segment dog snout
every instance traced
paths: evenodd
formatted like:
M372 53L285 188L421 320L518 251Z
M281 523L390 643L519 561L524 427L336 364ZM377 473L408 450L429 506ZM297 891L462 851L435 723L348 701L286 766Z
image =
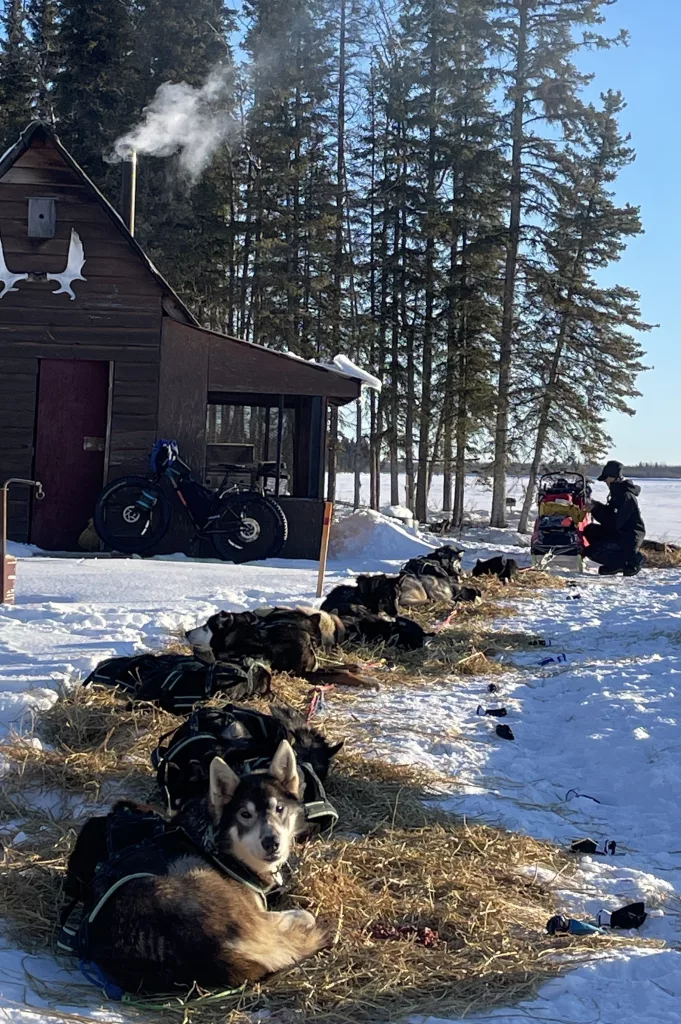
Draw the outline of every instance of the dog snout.
M261 844L264 851L267 855L272 855L278 853L280 849L280 841L279 837L272 833L267 833L261 837Z

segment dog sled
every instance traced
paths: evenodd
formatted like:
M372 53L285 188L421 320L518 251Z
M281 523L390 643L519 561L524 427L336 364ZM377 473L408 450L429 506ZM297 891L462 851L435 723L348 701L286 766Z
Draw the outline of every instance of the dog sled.
M541 475L538 487L538 513L534 526L531 543L532 566L536 566L549 560L575 564L579 571L583 571L583 559L588 543L584 535L585 528L591 520L589 509L591 490L588 480L582 473L560 471Z

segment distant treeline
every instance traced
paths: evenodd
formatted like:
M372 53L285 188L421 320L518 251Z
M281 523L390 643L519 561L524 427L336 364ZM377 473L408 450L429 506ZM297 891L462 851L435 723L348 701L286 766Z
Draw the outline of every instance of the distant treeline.
M357 472L370 473L369 445L366 438L358 453L356 442L343 436L339 441L336 451L338 471L344 473ZM681 479L681 466L670 466L663 463L643 463L635 465L625 465L624 474L628 477ZM582 472L594 479L601 473L602 465L549 464L542 467L540 472L548 472L560 469ZM491 478L491 468L488 464L470 463L466 467L467 473L477 475L484 479ZM508 469L509 476L528 476L530 469L529 463L512 463ZM444 473L444 466L436 462L433 467L435 475ZM382 472L390 472L390 463L387 459L381 466ZM402 461L399 466L399 472L405 472L406 466Z

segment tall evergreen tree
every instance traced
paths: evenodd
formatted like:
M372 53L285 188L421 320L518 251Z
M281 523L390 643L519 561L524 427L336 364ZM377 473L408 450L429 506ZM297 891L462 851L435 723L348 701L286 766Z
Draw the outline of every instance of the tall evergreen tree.
M136 12L134 0L60 0L58 16L60 63L54 86L54 110L59 132L64 142L94 181L116 205L120 192L120 169L106 162L115 141L132 123L137 108L138 82L133 56L136 34Z
M175 158L142 157L138 179L138 232L141 243L206 326L224 330L229 323L230 286L229 267L234 258L234 224L229 214L235 198L234 152L226 145L220 147L209 165L193 188L179 171ZM128 127L140 118L144 107L162 85L183 83L199 90L213 74L217 82L214 103L228 115L235 113L235 75L230 41L235 16L223 0L139 0L139 37L135 52L138 89L136 112ZM232 145L238 147L236 131Z
M59 54L58 5L57 0L26 0L27 20L35 86L34 116L39 119L48 123L55 123L55 115L53 97L55 81L59 68Z
M5 0L2 16L2 38L0 44L0 134L2 138L2 150L14 142L31 119L34 113L36 88L33 62L24 6L21 0Z
M620 286L602 287L597 280L598 272L619 259L628 239L642 233L638 208L617 205L610 188L620 171L634 160L634 153L619 131L618 117L624 105L620 94L610 92L603 97L601 108L590 104L583 113L583 136L578 143L567 146L561 157L561 172L551 182L557 205L546 243L547 264L536 276L534 301L539 310L537 326L542 345L533 344L529 355L537 376L536 397L538 413L529 479L519 525L520 531L525 531L541 463L554 438L567 439L573 451L589 454L588 447L596 430L602 443L607 439L602 430L604 412L614 410L631 414L628 399L638 394L635 381L642 368L642 349L631 333L651 329L639 319L638 294Z
M498 389L494 445L492 524L500 527L505 521L506 468L509 451L509 427L515 312L519 286L518 277L523 245L541 213L543 191L559 148L556 139L561 130L568 137L580 115L579 93L590 77L575 66L574 57L579 50L596 42L603 47L611 42L595 35L594 28L605 21L603 9L610 4L609 0L498 0L496 24L498 53L505 58L503 74L506 90L506 106L509 123L508 143L511 154L511 169L508 184L509 207L502 317L500 327Z

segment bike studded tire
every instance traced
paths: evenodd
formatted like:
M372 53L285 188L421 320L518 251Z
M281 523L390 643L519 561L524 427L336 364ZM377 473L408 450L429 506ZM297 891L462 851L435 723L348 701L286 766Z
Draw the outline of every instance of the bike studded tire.
M280 553L288 537L288 524L285 514L277 502L268 497L257 494L225 495L221 503L223 511L217 525L217 530L232 523L234 513L241 518L243 525L239 535L214 534L212 539L216 552L221 559L238 563L261 560L274 557Z
M143 477L124 477L113 481L103 490L97 501L93 517L95 530L107 548L126 554L140 554L153 548L165 535L170 525L172 515L169 500L159 485Z

